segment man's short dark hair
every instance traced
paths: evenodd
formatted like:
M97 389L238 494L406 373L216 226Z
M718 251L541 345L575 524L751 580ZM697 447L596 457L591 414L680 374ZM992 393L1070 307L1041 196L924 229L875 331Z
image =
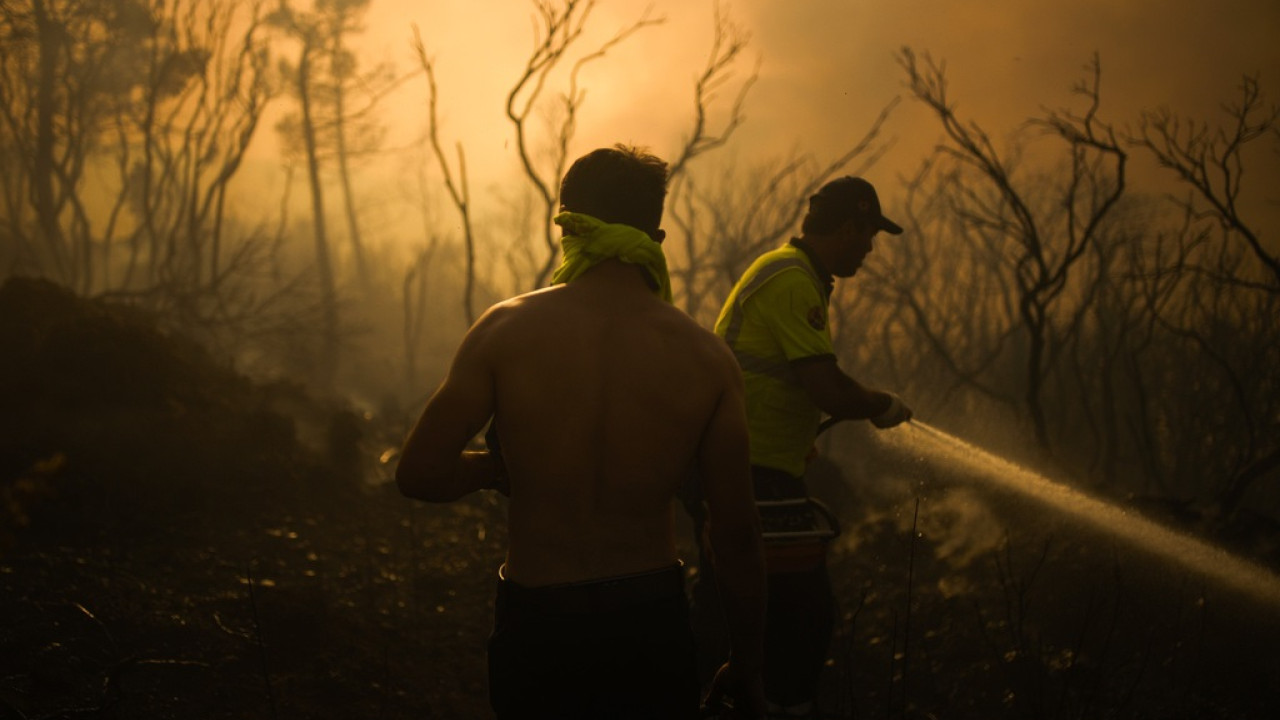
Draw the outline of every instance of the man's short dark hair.
M666 162L641 148L618 144L613 147L594 150L575 161L566 173L561 185L560 201L562 210L589 215L607 223L626 224L654 236L659 231L667 187L668 167Z

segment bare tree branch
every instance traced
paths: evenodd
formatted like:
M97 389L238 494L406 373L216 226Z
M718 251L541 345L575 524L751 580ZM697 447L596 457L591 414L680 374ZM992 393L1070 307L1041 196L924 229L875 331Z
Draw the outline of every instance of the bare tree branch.
M1273 283L1272 292L1280 292L1280 256L1265 246L1252 224L1244 218L1237 203L1245 170L1244 153L1247 146L1263 137L1280 135L1280 105L1266 103L1257 75L1246 75L1240 83L1238 100L1222 105L1226 124L1219 127L1179 116L1166 107L1144 113L1137 132L1128 138L1131 143L1148 151L1165 168L1191 188L1193 195L1208 206L1201 216L1215 220L1225 230L1243 238L1255 257L1270 273Z
M456 144L458 179L454 181L454 174L440 144L438 132L439 124L437 112L438 95L433 63L427 55L418 27L414 24L414 47L428 82L429 93L428 104L428 138L435 158L443 176L445 186L462 222L466 267L463 299L464 311L468 325L472 324L476 318L473 302L475 279L475 245L468 180L466 172L465 153L461 143Z
M534 0L536 12L535 45L520 76L509 91L506 102L506 114L515 131L517 152L526 177L542 201L543 214L540 220L546 257L533 283L535 287L544 285L555 266L558 245L551 220L558 210L559 179L563 175L567 160L568 145L575 133L577 113L586 95L578 86L578 75L584 65L604 57L607 52L642 29L663 23L665 19L651 17L652 8L647 8L639 19L621 29L597 48L581 56L570 68L567 91L559 98L560 115L550 151L552 166L540 172L534 159L530 115L541 99L550 76L580 39L596 4L595 0Z

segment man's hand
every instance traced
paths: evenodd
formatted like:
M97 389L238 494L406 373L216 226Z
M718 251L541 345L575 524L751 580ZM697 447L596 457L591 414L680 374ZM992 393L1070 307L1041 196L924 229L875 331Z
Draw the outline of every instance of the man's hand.
M904 404L900 397L892 393L887 393L890 398L890 405L883 413L869 419L873 425L881 429L887 429L898 425L912 418L912 410Z
M749 673L738 672L730 663L723 664L714 677L703 705L705 717L713 717L722 720L764 720L766 711L766 702L763 689L763 682L759 672Z

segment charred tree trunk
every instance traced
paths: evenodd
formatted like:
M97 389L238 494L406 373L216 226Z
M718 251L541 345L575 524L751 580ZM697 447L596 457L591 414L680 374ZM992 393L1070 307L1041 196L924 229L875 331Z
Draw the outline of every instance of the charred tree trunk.
M312 202L313 228L316 250L317 270L320 284L323 324L322 331L322 349L320 361L317 366L317 380L325 387L332 386L336 372L338 347L338 319L337 296L330 252L326 231L325 212L319 165L316 131L311 104L310 76L313 46L311 39L304 39L298 70L298 88L302 117L302 130Z
M339 176L348 228L348 233L354 260L362 289L368 292L370 283L352 185L349 161L349 152L346 140L347 127L345 121L345 99L342 80L338 79L335 83L335 145Z
M58 80L58 59L61 43L61 30L49 15L46 3L42 0L33 0L32 6L39 43L39 69L37 93L37 127L31 193L39 227L55 271L65 281L70 282L71 269L66 255L63 236L59 225L54 185L55 165L55 122L56 106L55 87Z

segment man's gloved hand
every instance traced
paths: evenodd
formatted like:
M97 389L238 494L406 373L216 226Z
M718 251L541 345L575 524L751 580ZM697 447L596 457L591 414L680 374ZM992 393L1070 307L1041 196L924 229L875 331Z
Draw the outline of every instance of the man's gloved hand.
M900 397L892 393L887 393L891 401L889 407L879 415L871 418L872 424L881 429L891 428L911 419L912 415L911 409L904 404Z

